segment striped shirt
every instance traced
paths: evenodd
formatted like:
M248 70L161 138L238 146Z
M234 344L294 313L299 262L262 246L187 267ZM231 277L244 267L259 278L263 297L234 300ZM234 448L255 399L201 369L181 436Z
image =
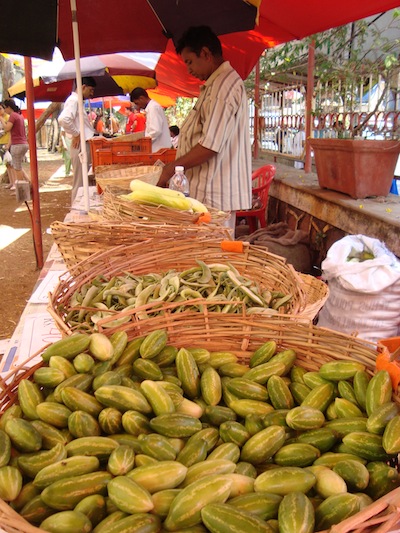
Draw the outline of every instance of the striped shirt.
M244 83L236 71L231 66L227 60L210 76L202 87L199 98L181 128L177 155L177 159L189 151L198 144L217 153L216 156L201 165L185 170L190 183L190 195L209 206L227 211L233 211L250 208L252 195L251 174L251 152L249 132L248 103Z

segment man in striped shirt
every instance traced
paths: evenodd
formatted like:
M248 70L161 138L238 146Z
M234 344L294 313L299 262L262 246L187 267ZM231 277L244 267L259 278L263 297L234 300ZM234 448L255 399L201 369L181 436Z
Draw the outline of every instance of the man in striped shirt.
M176 50L185 63L190 74L205 82L201 88L198 100L182 126L176 160L164 167L158 185L165 185L173 174L175 165L183 165L190 184L190 195L209 206L226 211L231 211L232 215L227 224L231 229L235 227L235 211L250 208L252 196L251 173L251 152L249 132L248 104L244 83L228 61L223 60L221 42L208 26L199 26L188 29L179 41Z

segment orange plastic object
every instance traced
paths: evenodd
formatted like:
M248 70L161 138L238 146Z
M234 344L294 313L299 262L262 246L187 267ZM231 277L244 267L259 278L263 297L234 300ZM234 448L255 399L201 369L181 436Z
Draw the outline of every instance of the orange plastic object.
M397 361L391 361L390 357L393 352L400 346L400 337L393 337L391 338L383 339L378 342L384 347L384 348L382 353L377 356L376 363L376 370L387 370L391 377L392 383L392 387L396 393L400 382L400 363Z
M129 154L136 153L151 153L152 145L152 139L149 137L144 137L135 141L114 140L110 141L101 136L96 136L91 139L90 142L91 157L93 169L100 165L101 153L98 151L104 150L108 153L113 154L124 152Z
M269 189L276 172L276 168L274 165L268 164L254 171L252 175L252 189L253 197L258 199L260 202L260 208L238 211L236 211L236 221L240 218L245 218L250 230L250 233L254 233L258 228L258 223L262 229L266 227L266 214L268 205Z
M243 253L244 249L244 245L243 241L221 241L221 249L224 251L228 252L232 252Z
M113 152L109 149L96 149L97 165L122 164L130 164L153 165L159 160L164 163L173 162L176 158L176 149L170 149L161 149L157 152L136 152L130 151Z
M211 221L211 216L209 212L204 212L206 213L201 213L195 223L197 224L204 223L210 223Z

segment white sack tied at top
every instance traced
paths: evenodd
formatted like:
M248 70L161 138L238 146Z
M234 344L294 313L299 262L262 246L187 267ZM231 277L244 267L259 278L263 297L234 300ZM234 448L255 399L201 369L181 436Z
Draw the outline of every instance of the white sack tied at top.
M386 246L383 242L363 235L350 235L341 239L332 245L327 253L327 257L321 264L323 279L327 281L334 279L340 283L342 287L348 290L373 294L380 292L400 281L400 261Z

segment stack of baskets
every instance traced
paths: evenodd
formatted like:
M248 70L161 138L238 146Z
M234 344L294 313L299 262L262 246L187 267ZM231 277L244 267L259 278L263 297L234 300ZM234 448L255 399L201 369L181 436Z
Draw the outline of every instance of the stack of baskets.
M221 240L231 239L231 231L222 224L229 217L229 213L219 212L214 209L210 209L211 221L207 221L198 213L182 212L161 206L150 206L138 205L123 199L118 195L129 192L129 183L134 179L138 179L154 185L158 182L162 167L158 166L134 166L118 168L113 165L105 165L96 169L96 180L99 190L104 190L103 212L97 218L90 222L74 222L66 223L58 221L51 224L52 235L63 257L68 268L72 268L80 262L95 253L107 250L115 246L139 243L151 238L160 241L169 238L179 239L184 238L196 239L204 237L215 238Z
M86 266L79 266L80 262L99 252L103 252L120 245L126 246L154 239L160 242L168 238L181 239L195 239L203 237L215 238L221 240L230 240L230 231L223 226L212 224L169 225L163 224L138 222L134 223L117 221L96 220L91 222L75 222L67 223L57 221L51 224L52 235L69 270L74 269L75 274Z

